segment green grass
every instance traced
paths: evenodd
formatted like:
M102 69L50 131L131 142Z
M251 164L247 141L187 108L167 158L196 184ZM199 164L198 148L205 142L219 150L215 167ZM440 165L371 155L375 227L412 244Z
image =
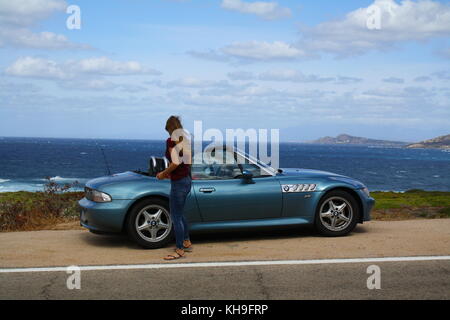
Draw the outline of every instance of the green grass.
M0 203L20 202L28 208L33 207L36 203L45 199L49 196L42 192L35 192L20 191L16 192L8 192L0 193ZM81 199L85 194L82 192L66 192L66 193L55 195L58 199L65 201L69 201L77 199Z
M410 207L418 208L423 207L444 207L450 209L450 192L438 192L418 190L411 190L404 193L386 192L372 192L371 195L376 201L375 209L392 209Z
M450 192L438 192L418 190L410 190L403 193L387 192L375 192L371 193L372 197L377 201L371 217L375 220L394 220L415 219L420 218L425 219L450 218Z

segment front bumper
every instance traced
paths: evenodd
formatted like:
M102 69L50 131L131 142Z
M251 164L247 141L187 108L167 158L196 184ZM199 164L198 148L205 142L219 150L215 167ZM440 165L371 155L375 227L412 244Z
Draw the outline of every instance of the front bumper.
M122 231L127 211L131 204L131 200L115 200L105 203L99 203L91 201L85 198L83 198L78 202L80 214L80 224L84 227L95 232L106 232L117 233Z
M369 196L361 189L357 190L356 190L359 195L360 199L361 199L363 215L362 216L361 222L370 221L371 219L371 212L375 204L375 199Z

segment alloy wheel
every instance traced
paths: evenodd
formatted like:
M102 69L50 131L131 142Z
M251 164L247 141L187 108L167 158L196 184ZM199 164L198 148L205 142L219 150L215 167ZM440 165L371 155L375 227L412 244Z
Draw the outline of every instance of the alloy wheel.
M319 213L320 215L320 220L324 227L331 231L340 231L345 229L351 224L353 216L353 210L350 202L345 199L341 197L335 196L336 197L331 197L322 203Z
M167 237L171 230L172 223L169 212L163 207L158 205L148 205L142 209L137 215L135 221L135 227L137 232L141 238L147 241L152 242L158 242L162 240Z

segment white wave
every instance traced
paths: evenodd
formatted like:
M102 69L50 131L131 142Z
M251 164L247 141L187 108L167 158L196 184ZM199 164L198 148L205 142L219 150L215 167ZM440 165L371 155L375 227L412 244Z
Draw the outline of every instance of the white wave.
M58 176L54 176L56 177L50 177L50 180L57 182L67 181L65 182L73 181L71 182L78 181L82 181L87 179L85 178L70 178ZM45 181L48 179L40 179L40 181Z
M10 182L9 181L11 180L9 179L0 179L0 183Z

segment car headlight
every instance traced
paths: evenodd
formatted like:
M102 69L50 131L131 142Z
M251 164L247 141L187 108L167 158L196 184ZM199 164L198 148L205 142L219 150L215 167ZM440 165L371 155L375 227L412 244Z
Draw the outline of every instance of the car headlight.
M366 187L365 186L362 190L369 198L370 194L369 189Z
M97 190L86 187L85 188L85 195L86 199L87 199L94 202L101 202L99 203L106 202L111 202L112 200L111 196L103 192L101 192Z

